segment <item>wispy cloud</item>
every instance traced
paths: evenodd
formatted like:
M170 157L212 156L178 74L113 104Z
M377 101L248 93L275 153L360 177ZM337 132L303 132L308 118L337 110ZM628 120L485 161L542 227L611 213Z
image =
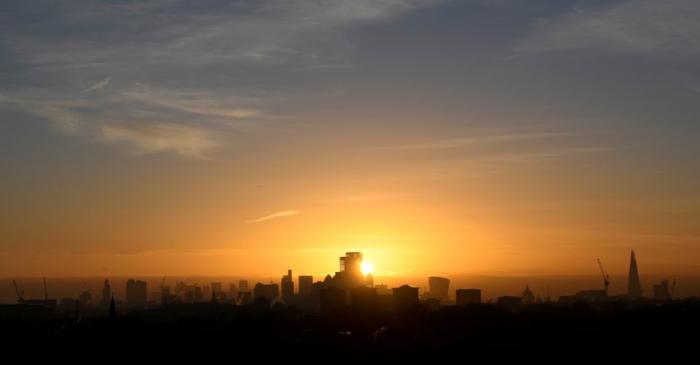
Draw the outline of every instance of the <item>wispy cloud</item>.
M601 8L578 8L564 15L551 19L541 20L531 34L516 48L519 53L536 53L582 49L598 49L664 55L663 51L675 53L694 54L700 53L700 23L698 19L700 12L700 2L693 0L631 0Z
M192 158L203 158L208 151L216 146L209 132L194 128L164 123L144 123L140 124L122 125L117 124L103 125L100 130L103 139L110 142L119 142L126 143L139 153L153 153L167 151L172 151L182 156Z
M220 95L196 90L182 91L168 90L139 84L123 91L116 96L129 102L135 102L180 112L190 113L209 117L233 120L252 119L258 119L265 116L263 111L258 108L238 105L254 103L251 99L229 95Z
M168 115L164 113L160 115L164 120L146 118L154 115L137 109L124 114L119 109L126 107L118 93L114 96L96 100L79 98L69 99L55 99L39 91L33 91L25 95L14 97L0 95L0 107L4 105L24 110L29 113L48 120L60 131L73 135L91 138L101 142L124 145L130 151L140 155L164 152L172 152L181 157L200 159L207 157L207 153L218 145L211 130L200 126L196 123L188 123L178 120L167 120ZM111 110L117 109L116 113Z
M11 55L8 62L32 73L16 80L36 80L3 85L3 93L21 102L14 105L83 137L126 145L139 154L170 151L184 157L202 157L216 145L210 136L225 131L231 133L220 141L235 140L235 127L246 127L276 120L271 110L279 110L279 99L299 98L312 93L297 93L291 90L302 83L290 82L287 72L325 72L324 67L350 64L352 48L342 34L349 28L370 22L383 21L433 3L438 0L260 0L217 3L212 6L201 6L185 0L157 0L146 2L97 2L89 0L78 0L35 14L37 8L46 9L41 0L14 4L0 32L0 53Z
M300 214L302 212L299 210L289 210L285 211L282 211L278 212L268 215L246 221L246 223L252 224L255 223L259 223L267 221L274 219L286 217L293 216Z
M108 77L104 79L103 80L96 83L90 87L82 91L85 92L90 92L100 90L104 88L110 83L111 79L112 78Z

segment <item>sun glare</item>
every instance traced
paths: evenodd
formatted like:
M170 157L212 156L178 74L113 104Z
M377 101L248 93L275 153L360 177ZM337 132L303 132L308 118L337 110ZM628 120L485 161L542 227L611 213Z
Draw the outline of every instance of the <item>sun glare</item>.
M373 264L369 262L363 261L361 265L361 270L364 275L366 275L372 273L374 270L374 266Z

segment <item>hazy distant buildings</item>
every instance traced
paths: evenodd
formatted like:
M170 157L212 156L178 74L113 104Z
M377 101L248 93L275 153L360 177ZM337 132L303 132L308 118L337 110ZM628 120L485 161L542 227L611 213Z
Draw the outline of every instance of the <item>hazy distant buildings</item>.
M299 296L304 297L310 296L312 294L313 288L313 276L305 275L300 275L298 278L298 292Z
M244 292L249 291L249 285L248 280L239 280L239 291Z
M588 290L578 291L574 296L568 299L574 302L582 301L585 302L600 302L608 300L608 295L606 289L592 289ZM566 298L562 300L566 301Z
M283 276L281 280L281 289L282 299L286 305L291 305L294 301L294 285L292 273L292 270L288 270L287 275Z
M171 293L171 291L170 286L166 286L162 284L161 283L160 290L161 306L165 306L173 304L177 302L178 298L177 296Z
M524 304L531 304L535 302L535 297L532 291L530 290L529 285L526 285L526 287L524 291L523 291L521 295L521 299Z
M653 286L654 295L654 299L658 301L667 301L672 299L672 294L669 288L669 281L664 279L660 283Z
M220 298L222 295L223 290L222 283L220 282L212 282L211 285L212 295L217 298Z
M475 304L481 304L481 289L457 289L456 292L456 304L460 306L470 305Z
M229 286L229 295L228 293L229 298L235 298L238 292L238 290L236 284L232 283L230 283Z
M109 306L109 305L112 295L111 284L110 286L109 280L105 280L103 285L102 294L100 302L101 306L105 307L105 308Z
M641 298L642 294L641 285L637 265L635 252L631 251L630 265L629 269L628 282L628 296L631 298Z
M448 297L450 281L449 279L441 277L435 277L433 276L428 278L429 284L429 293L428 297L440 300L443 303L448 301Z
M204 294L202 289L203 288L197 285L194 285L193 288L193 301L196 302L200 302L204 300Z
M90 290L86 290L80 294L79 299L80 306L83 307L90 305L92 302L92 294Z
M147 285L146 281L137 280L129 279L126 284L126 304L131 307L138 308L145 308L147 304Z

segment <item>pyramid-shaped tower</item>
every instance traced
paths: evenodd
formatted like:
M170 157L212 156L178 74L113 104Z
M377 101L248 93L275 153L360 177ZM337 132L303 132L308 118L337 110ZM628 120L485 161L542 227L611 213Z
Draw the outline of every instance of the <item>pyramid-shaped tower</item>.
M628 296L632 298L638 298L642 297L641 287L637 265L635 253L632 249L631 254L631 258L629 270L628 283Z

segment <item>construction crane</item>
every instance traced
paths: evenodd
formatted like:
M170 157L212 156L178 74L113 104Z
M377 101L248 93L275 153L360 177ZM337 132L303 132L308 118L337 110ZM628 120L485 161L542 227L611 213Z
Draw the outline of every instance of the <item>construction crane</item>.
M607 295L609 286L610 284L609 276L605 271L602 263L600 259L598 257L597 262L604 280L604 286L606 295Z
M17 297L18 302L21 303L24 301L23 292L22 290L21 292L15 280L13 280L13 283L14 287Z

